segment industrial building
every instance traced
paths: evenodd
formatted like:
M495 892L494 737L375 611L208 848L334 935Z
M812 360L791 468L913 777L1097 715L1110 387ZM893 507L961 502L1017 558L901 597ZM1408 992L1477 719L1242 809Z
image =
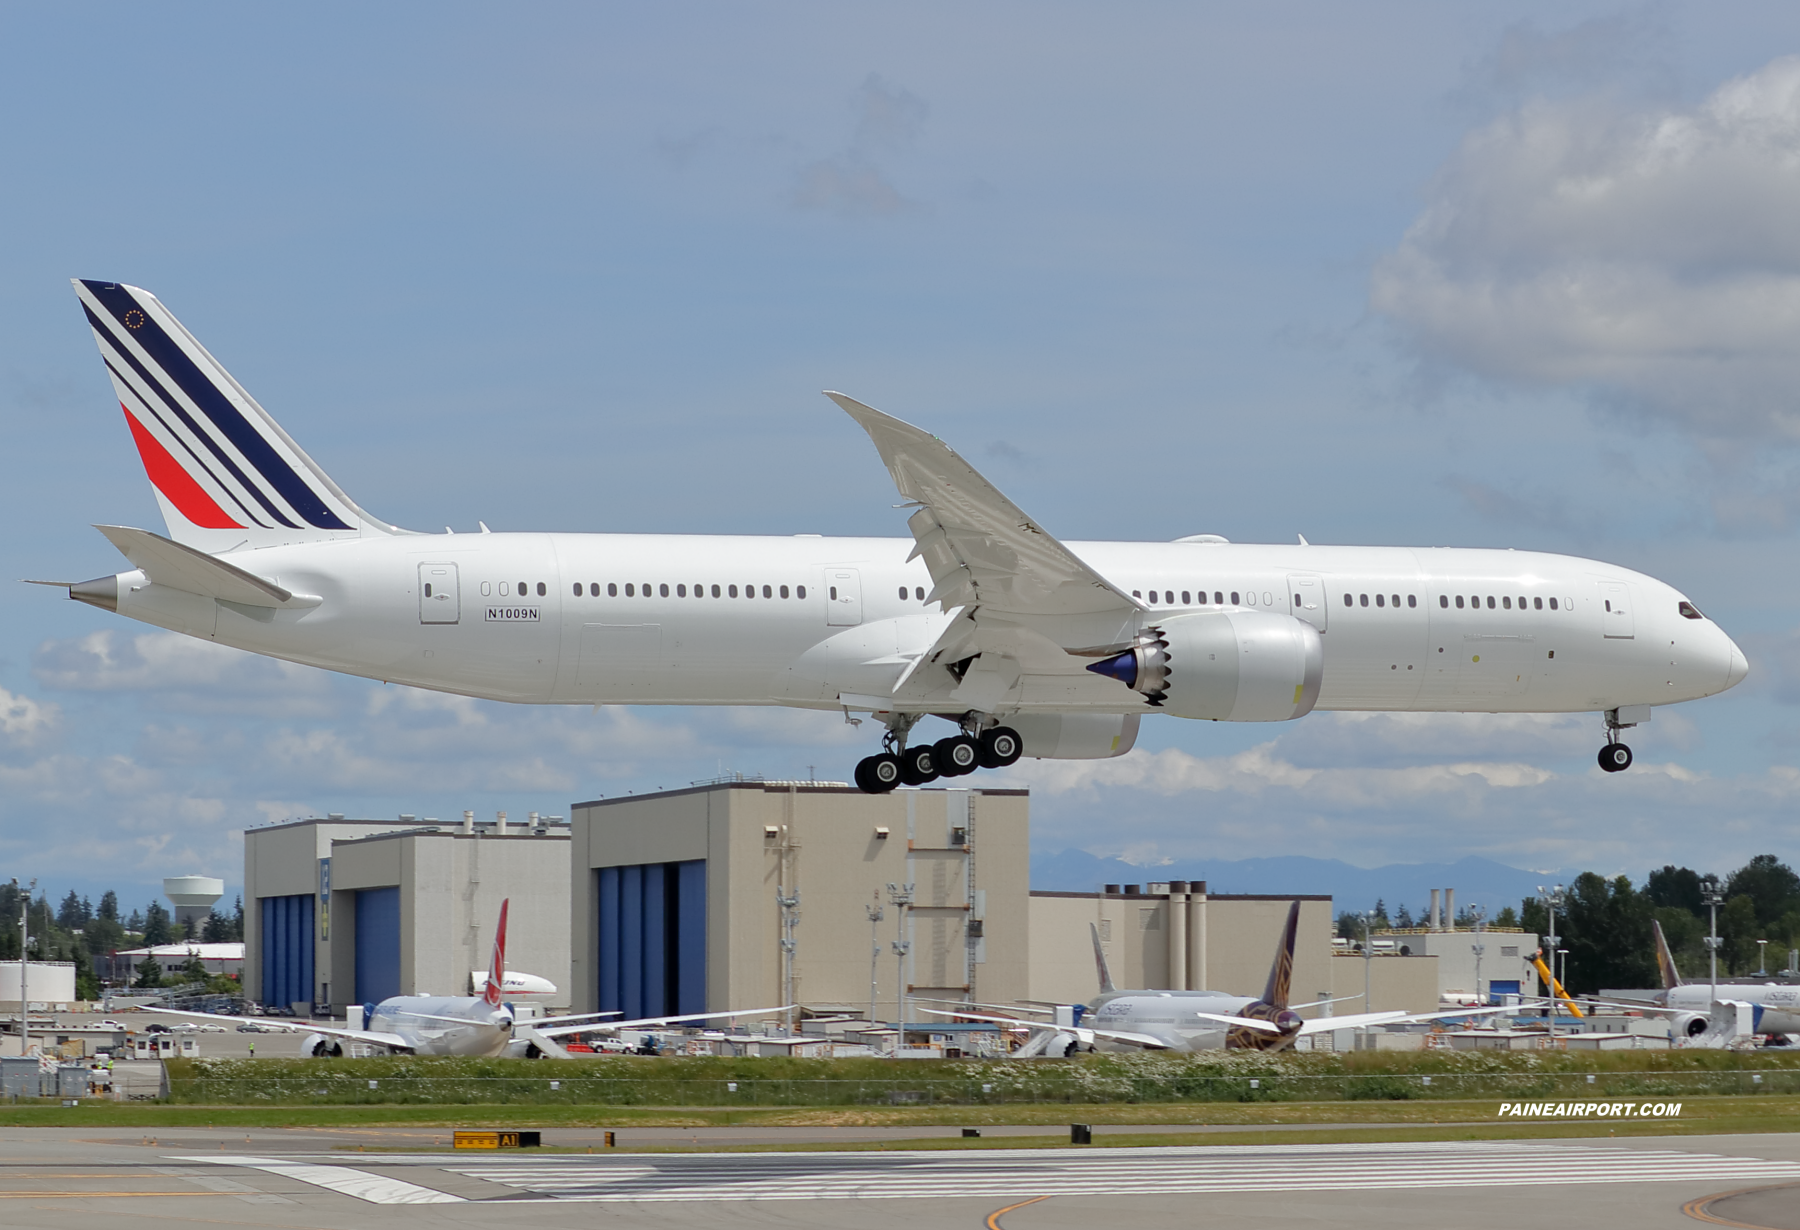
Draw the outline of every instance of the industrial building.
M1029 994L1028 798L1021 790L910 789L872 796L844 785L733 780L651 795L579 803L573 807L569 882L572 1007L640 1016L799 1004L810 1014L855 1013L896 1020L903 993L913 1015L937 1001L1012 1002Z
M511 898L507 968L545 976L562 989L569 964L568 905L569 826L559 817L530 816L524 824L508 822L505 813L481 823L466 811L461 823L402 817L396 821L351 820L339 815L280 823L245 831L245 994L253 1000L303 1014L337 1005L368 1003L401 994L469 995L474 977L487 969L501 901Z

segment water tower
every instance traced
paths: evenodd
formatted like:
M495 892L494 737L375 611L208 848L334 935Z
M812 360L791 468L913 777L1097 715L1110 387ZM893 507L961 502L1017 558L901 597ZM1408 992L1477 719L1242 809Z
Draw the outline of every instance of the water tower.
M192 875L165 878L163 882L165 895L174 906L174 928L178 937L191 935L197 939L213 907L223 897L224 883L222 879Z

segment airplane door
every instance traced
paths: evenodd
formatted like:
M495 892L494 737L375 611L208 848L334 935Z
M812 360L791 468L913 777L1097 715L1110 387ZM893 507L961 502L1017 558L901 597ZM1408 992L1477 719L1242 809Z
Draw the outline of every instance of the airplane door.
M460 600L457 565L453 563L420 563L419 568L420 621L424 624L457 624L460 617Z
M1329 604L1325 598L1322 579L1315 574L1290 574L1288 578L1288 596L1290 604L1290 614L1311 624L1322 634L1327 630Z
M860 577L858 570L846 568L828 568L826 572L827 624L835 626L854 626L861 624L861 600Z
M1629 587L1626 583L1601 581L1597 583L1601 605L1601 619L1604 638L1609 639L1634 639L1634 623L1632 614Z

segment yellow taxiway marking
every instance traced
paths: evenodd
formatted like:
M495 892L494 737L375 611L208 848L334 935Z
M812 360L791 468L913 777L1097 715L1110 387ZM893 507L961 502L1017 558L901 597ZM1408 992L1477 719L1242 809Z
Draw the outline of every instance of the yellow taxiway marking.
M1047 1195L1018 1202L995 1211L988 1216L985 1223L987 1230L1002 1230L999 1219L1005 1214L1020 1208L1048 1199Z
M1708 1208L1711 1204L1736 1196L1758 1191L1771 1190L1771 1188L1748 1188L1696 1198L1684 1204L1681 1210L1685 1215L1704 1222L1737 1228L1741 1230L1772 1230L1759 1224L1735 1221L1711 1213Z

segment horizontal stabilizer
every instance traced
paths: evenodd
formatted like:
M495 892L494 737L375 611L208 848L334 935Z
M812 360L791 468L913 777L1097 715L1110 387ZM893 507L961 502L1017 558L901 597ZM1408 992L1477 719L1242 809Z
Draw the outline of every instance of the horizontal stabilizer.
M127 527L102 525L96 526L130 562L145 573L153 583L194 594L243 605L272 608L317 606L319 599L298 594L208 554L146 530Z

